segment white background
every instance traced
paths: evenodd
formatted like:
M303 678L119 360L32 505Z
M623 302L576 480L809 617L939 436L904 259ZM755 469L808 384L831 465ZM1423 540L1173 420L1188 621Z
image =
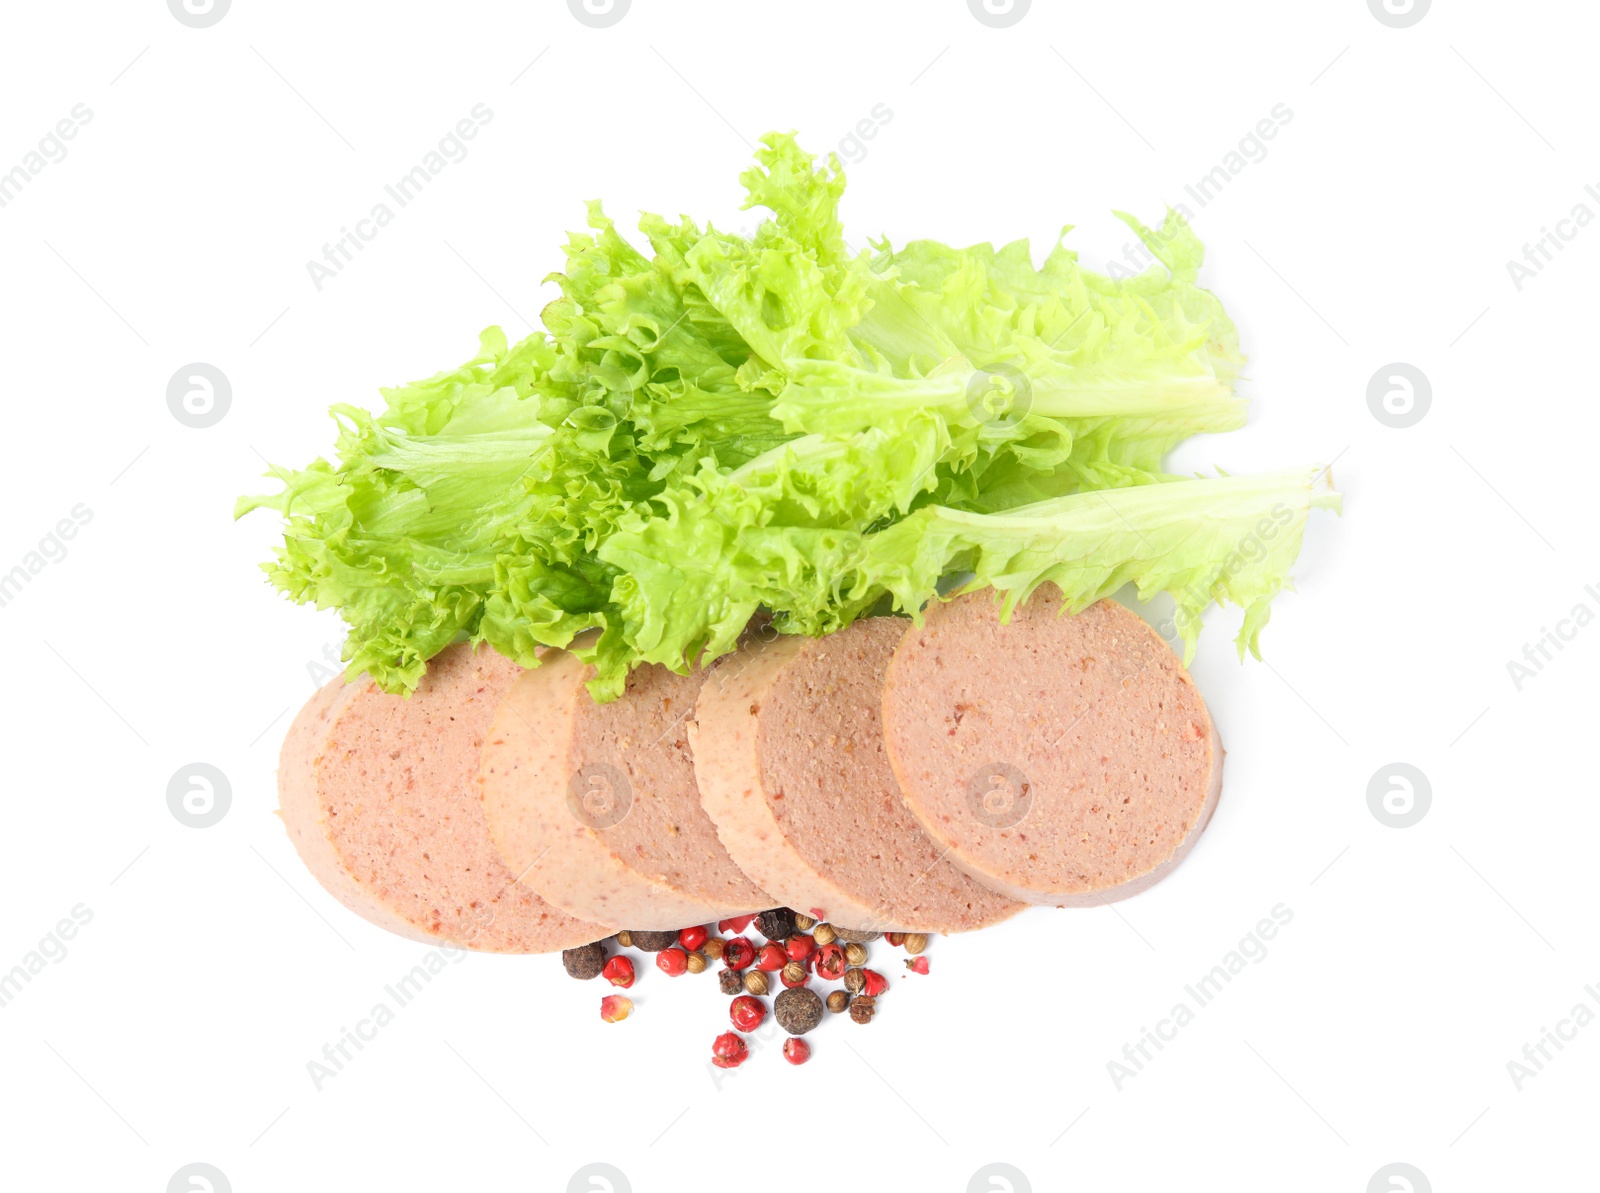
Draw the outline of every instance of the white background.
M804 1185L962 1190L987 1162L1012 1163L1035 1189L1363 1190L1383 1164L1412 1163L1440 1190L1572 1188L1592 1177L1600 1026L1587 1027L1518 1092L1506 1066L1600 982L1594 914L1596 628L1586 628L1518 692L1506 664L1600 585L1587 463L1600 425L1592 360L1600 227L1589 226L1519 293L1505 264L1581 201L1596 213L1591 5L1441 1L1413 28L1387 28L1359 0L1102 3L1041 1L1012 29L986 28L960 0L770 3L640 0L614 28L586 28L560 3L236 3L211 29L185 28L159 1L7 5L0 45L0 171L17 164L79 102L94 118L0 214L0 312L6 377L3 572L81 502L94 518L0 615L8 658L0 971L18 963L78 903L94 918L0 1013L7 1188L161 1190L185 1163L213 1163L237 1190L562 1189L587 1162L614 1164L635 1190ZM450 968L319 1093L305 1066L427 950L359 922L307 876L274 816L276 750L338 620L285 602L257 571L277 532L271 514L232 523L233 497L262 490L263 459L299 466L332 445L328 407L466 360L485 324L527 334L590 196L628 226L640 208L750 227L736 180L761 132L794 127L813 150L833 148L880 103L893 113L849 168L848 234L1050 243L1063 222L1088 263L1119 255L1128 238L1112 207L1156 219L1281 102L1294 118L1194 221L1210 252L1203 280L1224 298L1251 356L1249 429L1182 448L1178 465L1243 471L1334 460L1346 516L1319 516L1265 638L1266 665L1234 660L1231 617L1215 615L1193 669L1230 747L1224 801L1202 844L1168 882L1113 909L1032 912L993 931L934 942L930 976L898 979L873 1026L829 1023L799 1070L765 1049L719 1091L704 1064L724 1011L711 979L645 977L632 1020L609 1027L555 958L474 957ZM317 292L305 266L480 102L493 122L344 272ZM1294 918L1254 963L1119 1092L1106 1066L1280 902ZM204 831L180 825L165 805L168 778L196 760L222 768L233 788L230 814ZM168 413L167 380L188 361L214 363L233 384L227 417L198 431ZM1427 774L1434 802L1420 825L1397 831L1368 812L1368 779L1397 760ZM1367 408L1368 379L1394 360L1431 379L1432 409L1411 429L1387 428Z

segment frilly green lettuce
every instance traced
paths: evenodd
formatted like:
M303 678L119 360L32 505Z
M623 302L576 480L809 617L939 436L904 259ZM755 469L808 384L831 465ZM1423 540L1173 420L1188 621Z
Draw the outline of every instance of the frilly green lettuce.
M765 610L783 632L825 634L872 610L917 613L951 571L969 571L1010 605L1046 580L1062 586L1075 609L1131 580L1145 593L1172 591L1190 647L1201 610L1215 599L1246 607L1242 645L1254 649L1272 597L1286 582L1314 496L1306 473L1185 481L1163 471L1163 457L1183 438L1242 426L1246 407L1233 391L1243 363L1234 326L1216 297L1196 284L1204 248L1175 212L1155 231L1118 212L1162 263L1123 281L1088 270L1059 242L1036 267L1026 242L954 248L931 241L851 247L838 216L845 180L836 158L821 166L788 135L771 134L742 178L748 203L771 213L749 237L647 214L639 221L648 252L626 240L596 202L589 205L587 231L571 234L542 329L513 347L495 327L483 333L478 354L459 369L389 391L382 414L336 405L338 462L272 470L283 492L238 502L237 514L267 506L285 518L284 542L266 573L292 599L338 609L350 628L343 658L389 691L412 691L432 656L458 638L485 642L527 667L543 646L574 647L599 670L591 689L601 700L619 694L630 667L654 661L682 671L729 651L753 615ZM1247 569L1228 563L1252 522L1283 508L1289 519Z

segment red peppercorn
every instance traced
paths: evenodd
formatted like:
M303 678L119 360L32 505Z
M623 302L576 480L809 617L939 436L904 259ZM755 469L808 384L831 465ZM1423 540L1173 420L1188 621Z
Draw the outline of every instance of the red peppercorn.
M775 972L781 970L788 960L788 956L783 945L773 942L769 942L760 949L756 963L757 969L768 972Z
M789 959L804 961L811 957L816 948L814 938L808 934L797 934L790 937L785 943L786 952Z
M687 955L683 950L676 948L670 948L658 952L656 956L656 964L658 968L669 976L679 976L687 971Z
M625 956L619 955L611 958L605 965L602 971L602 976L615 986L625 989L631 987L635 980L635 970L632 960Z
M864 970L865 983L862 993L868 997L875 997L886 991L888 984L887 979L877 972L870 970Z
M724 942L723 951L723 960L727 969L742 970L751 965L756 958L756 950L752 943L744 937L732 937Z
M603 1020L609 1023L619 1022L628 1017L633 1008L633 1003L627 997L619 995L610 995L602 998L601 1003L601 1016Z
M885 939L888 944L893 947L900 947L904 942L907 933L902 932L890 931L885 934Z
M717 930L725 932L742 933L755 919L755 913L719 921Z
M713 1066L730 1069L738 1067L748 1057L748 1050L744 1040L733 1032L726 1032L716 1037L713 1043Z
M928 959L924 954L911 959L907 959L904 963L907 969L913 972L924 975L929 974L929 963Z
M696 951L708 938L709 934L704 926L693 926L681 930L678 934L678 942L685 950Z
M782 1048L782 1053L785 1059L792 1065L804 1064L810 1058L811 1050L809 1044L804 1040L798 1037L792 1037L786 1040Z
M815 967L817 976L825 980L836 981L842 978L848 966L844 950L840 945L830 943L817 950Z
M742 1032L753 1032L765 1019L767 1012L766 1006L757 998L747 995L742 995L733 999L730 1008L730 1018L734 1026Z

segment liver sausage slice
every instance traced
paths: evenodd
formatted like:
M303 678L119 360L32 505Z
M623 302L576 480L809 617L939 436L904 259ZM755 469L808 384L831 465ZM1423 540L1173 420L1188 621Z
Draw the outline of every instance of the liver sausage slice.
M883 700L884 743L907 806L955 864L997 891L1043 905L1092 905L1133 895L1156 882L1185 856L1209 821L1220 793L1223 750L1213 722L1192 680L1168 646L1134 612L1104 600L1074 616L1061 616L1060 590L1046 584L1002 626L993 592L981 591L928 607L923 627L906 633L889 665Z
M348 685L341 677L323 688L298 715L284 743L279 768L280 812L291 839L312 874L341 902L371 922L412 939L492 952L531 953L562 950L606 937L614 928L570 917L518 883L494 850L477 796L476 778L481 747L496 706L522 670L486 648L475 654L461 643L436 656L410 699L384 694L366 677Z
M981 885L944 859L904 806L883 750L880 713L884 675L891 653L911 622L896 618L872 618L825 638L775 637L723 658L712 668L696 705L690 735L703 802L733 860L780 904L848 927L948 933L978 928L1009 918L1024 906Z
M584 686L595 670L567 652L550 651L511 688L488 733L480 771L482 806L494 842L521 881L573 915L642 930L672 930L768 908L774 900L751 883L725 851L701 805L686 735L686 722L706 673L700 670L682 677L657 664L632 671L622 698L597 705Z

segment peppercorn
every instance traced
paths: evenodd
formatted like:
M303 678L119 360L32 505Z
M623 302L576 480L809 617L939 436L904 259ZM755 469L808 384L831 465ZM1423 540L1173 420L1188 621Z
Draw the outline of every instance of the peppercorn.
M846 990L835 990L830 993L826 1000L827 1009L834 1013L844 1013L848 1008L851 1001L851 996Z
M860 943L853 942L846 945L845 950L846 961L850 966L859 967L864 965L868 958L868 952L864 945Z
M679 976L687 971L687 956L682 949L675 948L661 950L657 955L656 964L658 968L669 976Z
M730 1019L734 1026L742 1032L753 1032L766 1019L767 1007L758 998L747 995L741 995L733 999L730 1005Z
M833 943L836 938L835 931L831 925L826 923L821 923L814 926L812 933L813 940L817 946L823 946Z
M756 957L756 950L750 941L743 937L734 937L724 942L722 959L727 968L735 970L745 969L753 963Z
M721 959L723 955L724 943L723 939L719 937L710 937L704 943L701 950L709 960Z
M814 952L816 945L812 936L801 933L796 933L786 940L784 944L786 954L791 960L804 961Z
M828 944L819 949L816 955L815 969L818 977L828 981L837 981L843 976L847 968L847 963L844 951L838 944Z
M777 1021L789 1034L797 1036L805 1034L820 1023L823 1015L824 1004L820 996L810 988L800 987L782 991L774 1000L774 1014Z
M769 942L761 947L758 953L756 964L758 969L768 972L775 972L781 970L789 959L783 945L775 942Z
M624 948L632 946L631 934L627 930L623 930L616 933L616 939L619 946Z
M677 934L677 943L690 952L697 950L708 938L709 934L704 926L692 926L680 930Z
M601 1016L604 1021L610 1023L616 1023L628 1017L632 1010L634 1005L631 1000L624 996L618 995L609 995L602 998L601 1003Z
M783 968L780 976L784 985L791 988L804 985L810 977L803 961L789 961Z
M736 1068L747 1059L748 1049L743 1039L733 1032L726 1032L716 1037L713 1043L713 1065L722 1068Z
M719 972L719 985L722 993L726 995L735 995L743 990L743 981L740 972L733 970L725 969Z
M606 950L603 942L594 942L580 947L563 950L562 961L567 973L572 977L581 980L588 980L600 975L606 963Z
M890 931L885 934L886 942L893 947L897 947L903 944L907 934L903 932Z
M854 1022L863 1024L871 1022L874 1016L876 999L871 996L862 995L852 1000L849 1007L849 1015Z
M719 921L717 926L719 931L730 931L734 933L743 932L755 918L754 914L750 914Z
M852 995L862 994L866 985L865 972L859 968L850 968L844 975L843 982L845 989Z
M787 1062L794 1065L804 1064L810 1057L811 1052L809 1044L798 1038L792 1038L785 1041L782 1050L782 1054Z
M904 939L904 946L907 953L913 955L921 954L927 948L928 938L926 934L918 933L908 933Z
M779 941L786 939L796 931L796 917L794 912L787 908L775 908L761 912L757 917L756 923L758 929L768 940Z
M635 982L635 969L632 960L626 956L618 955L607 961L602 971L603 976L613 985L622 988L629 988Z
M669 930L665 931L651 931L629 930L632 946L647 952L658 952L670 948L678 942L678 932Z
M817 923L815 918L799 913L795 913L795 925L798 930L804 932L811 930Z
M880 973L870 970L862 970L863 976L865 981L864 990L865 995L874 998L887 990L887 979Z
M768 992L769 984L766 973L759 970L751 970L744 973L743 978L743 986L747 993L758 996L764 995Z
M859 943L864 944L873 942L881 938L883 933L875 931L853 930L844 928L834 925L833 930L837 938L848 943Z
M707 967L707 958L699 952L692 952L687 955L686 964L687 973L696 974L704 972Z
M927 957L919 954L918 956L905 960L904 963L907 969L921 975L925 975L929 973L929 961Z

